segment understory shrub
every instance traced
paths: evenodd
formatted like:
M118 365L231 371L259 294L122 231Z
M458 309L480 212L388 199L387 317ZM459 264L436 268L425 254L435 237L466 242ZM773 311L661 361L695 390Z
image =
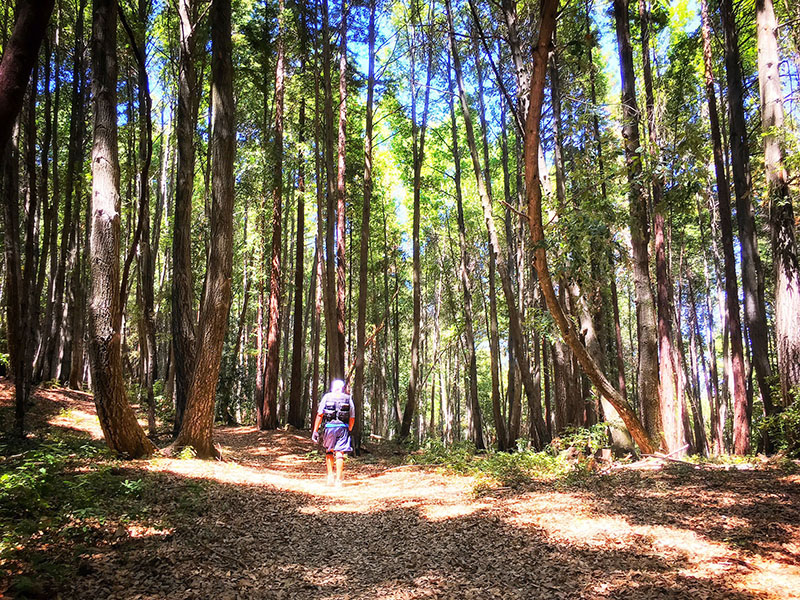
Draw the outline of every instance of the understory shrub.
M783 453L789 458L800 458L800 391L796 393L794 402L777 414L765 418L759 425L760 432L769 436L775 450Z

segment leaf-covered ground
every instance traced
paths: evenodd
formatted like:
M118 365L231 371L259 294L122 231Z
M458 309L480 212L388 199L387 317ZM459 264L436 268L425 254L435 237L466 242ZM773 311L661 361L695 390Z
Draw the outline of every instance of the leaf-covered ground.
M86 459L87 448L103 447L90 395L65 390L38 391L29 421L39 436L56 430L64 441L58 448L79 448L58 463L58 473L29 500L46 503L33 511L20 510L17 518L1 512L0 596L48 598L196 599L357 599L706 598L800 598L800 477L779 469L731 470L692 469L677 465L655 470L625 470L581 480L581 485L559 486L547 483L475 497L473 479L400 464L391 448L371 447L372 453L347 463L347 483L340 489L325 487L324 464L305 432L260 432L251 427L221 428L215 434L229 460L222 462L162 458L121 463L100 452ZM20 473L27 456L36 456L32 449L0 457L0 478ZM8 425L13 388L0 382L0 409Z

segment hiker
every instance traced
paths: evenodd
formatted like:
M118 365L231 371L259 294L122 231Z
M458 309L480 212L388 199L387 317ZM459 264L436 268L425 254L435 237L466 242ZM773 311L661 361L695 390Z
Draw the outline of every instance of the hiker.
M319 426L324 423L324 427L322 439L326 452L327 484L341 487L343 478L344 454L353 451L351 439L351 433L355 420L355 409L351 396L344 391L345 385L344 381L338 379L332 381L330 392L325 394L321 400L318 408L313 428L312 441L317 444L319 437Z

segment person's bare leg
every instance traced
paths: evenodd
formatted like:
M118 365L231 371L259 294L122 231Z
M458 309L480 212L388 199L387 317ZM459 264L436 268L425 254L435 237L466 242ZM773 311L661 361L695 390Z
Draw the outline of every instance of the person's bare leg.
M326 458L327 480L327 485L333 485L334 481L334 453L326 453Z
M343 474L344 456L343 452L336 452L336 457L335 461L336 469L336 484L341 486L343 479Z

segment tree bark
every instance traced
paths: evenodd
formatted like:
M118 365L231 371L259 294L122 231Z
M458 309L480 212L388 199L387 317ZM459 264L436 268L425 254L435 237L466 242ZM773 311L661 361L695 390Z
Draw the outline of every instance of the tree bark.
M629 185L630 219L630 229L634 270L633 275L636 301L637 333L639 348L638 381L640 403L644 409L643 420L650 439L659 439L664 435L660 410L660 401L656 312L651 286L648 251L649 233L647 202L640 182L642 170L638 119L639 111L636 100L633 55L630 38L628 15L628 0L614 0L614 11L619 52L622 87L623 134Z
M725 42L725 58L729 116L731 163L737 211L737 218L742 260L742 278L745 304L744 319L752 349L752 362L755 369L758 385L766 411L771 412L771 393L769 387L771 372L767 339L767 326L763 300L762 273L756 238L754 209L751 196L752 191L747 134L744 107L744 92L735 19L731 0L721 0L720 6ZM734 453L745 454L749 451L752 404L752 395L743 399L737 396L734 403Z
M779 73L779 54L776 36L777 24L772 0L756 0L759 84L766 173L769 201L770 226L775 276L775 320L779 376L781 388L781 405L788 406L791 402L793 389L800 385L800 267L795 236L795 220L789 184L789 176L784 163L782 141L784 130L783 96Z
M259 425L261 429L275 429L278 425L278 405L279 355L281 332L280 321L281 313L282 263L281 259L282 241L283 154L285 69L284 34L284 9L283 0L279 0L279 31L277 43L277 58L276 62L272 165L273 169L273 186L271 259L266 358L264 378L264 397L261 412L262 418Z
M208 262L206 286L201 308L196 366L191 382L184 421L175 444L178 448L192 446L199 457L216 457L219 453L213 444L214 405L220 364L231 301L233 231L235 137L231 25L231 0L213 0L210 13L212 52L212 85L213 127L211 136L212 156L212 198L211 243Z
M430 88L433 65L433 50L428 40L428 49L423 111L421 125L417 126L416 101L416 75L414 71L414 61L415 53L412 52L411 94L412 112L413 207L412 240L413 254L412 263L413 307L412 337L410 357L410 370L406 404L403 411L399 435L400 439L406 439L410 432L418 401L419 357L421 314L420 247L420 217L421 171L424 160L425 137L429 110ZM433 23L432 4L428 22ZM411 43L417 43L414 38Z
M373 148L373 111L375 79L376 7L376 0L370 0L369 5L370 15L368 29L368 71L365 134L365 145L364 190L359 257L359 272L356 341L355 376L353 390L353 397L356 409L356 418L354 426L355 453L360 453L364 415L364 361L366 334L367 283L369 255L370 221L373 184L372 174Z
M120 228L119 164L117 142L117 62L116 55L117 5L114 0L93 0L92 67L92 93L94 113L94 138L92 156L92 228L90 254L92 275L89 307L90 335L90 349L95 403L99 420L108 446L118 453L134 458L152 454L156 449L147 438L127 400L122 376L121 333L122 309L119 290L120 268L119 262Z
M175 346L175 382L176 386L175 405L176 411L174 429L176 436L180 430L186 405L195 362L195 332L194 289L191 254L192 201L195 163L195 146L194 139L198 116L199 103L196 63L198 16L197 0L178 0L178 13L180 24L180 37L178 91L176 118L177 150L177 173L173 233L172 326L173 342Z

